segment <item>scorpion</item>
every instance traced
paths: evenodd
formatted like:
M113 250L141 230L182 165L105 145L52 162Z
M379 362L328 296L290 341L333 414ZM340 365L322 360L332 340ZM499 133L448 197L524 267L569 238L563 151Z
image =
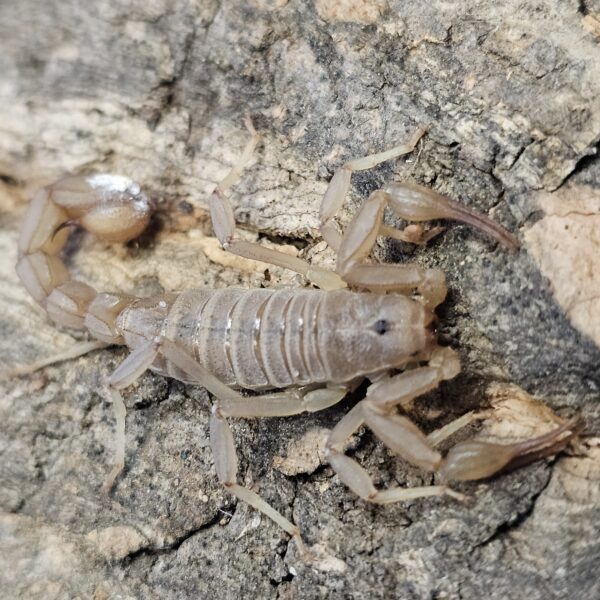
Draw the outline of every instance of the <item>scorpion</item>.
M286 416L322 410L341 401L360 381L369 380L365 396L331 429L326 444L326 459L341 481L364 501L382 504L443 495L462 500L465 496L448 486L448 482L480 479L562 450L576 433L576 420L568 421L546 434L510 445L471 440L456 444L443 457L436 446L479 417L472 411L426 436L407 416L412 400L456 376L461 369L456 351L436 344L434 310L446 297L445 277L441 270L414 265L374 264L368 258L379 235L423 244L432 234L413 224L401 230L385 226L383 217L386 207L403 220L418 222L439 219L459 220L481 229L508 248L517 248L517 238L492 220L419 184L391 183L369 195L342 235L335 219L351 186L351 175L413 151L426 128L419 128L407 142L384 152L348 161L332 175L320 208L320 233L338 257L335 272L257 243L235 239L235 219L226 192L239 180L260 139L249 117L245 120L250 137L238 162L212 192L208 203L214 231L223 248L237 255L294 270L319 289L191 289L144 299L108 291L100 293L87 284L70 278L60 253L74 224L109 242L127 242L137 237L148 224L154 206L138 184L128 178L111 174L69 175L37 192L27 210L18 244L17 274L29 293L58 326L86 331L95 341L81 343L53 361L71 358L106 345L126 345L131 351L107 380L116 422L114 462L102 489L109 493L125 466L125 407L121 392L148 370L203 387L214 397L210 419L210 443L219 482L233 495L263 513L301 543L300 529L255 492L237 482L237 460L234 439L226 419ZM441 485L377 489L370 474L345 450L350 437L364 424L393 452L417 467L440 475ZM241 389L257 392L246 397Z

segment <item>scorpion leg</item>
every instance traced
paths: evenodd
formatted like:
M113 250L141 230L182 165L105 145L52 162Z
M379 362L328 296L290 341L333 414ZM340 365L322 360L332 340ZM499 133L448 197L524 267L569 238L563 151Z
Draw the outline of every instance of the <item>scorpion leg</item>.
M112 488L117 478L124 468L125 452L125 428L126 408L120 390L130 385L144 373L153 363L158 353L159 345L159 339L147 341L131 352L128 356L111 375L109 379L109 391L111 396L116 423L115 450L115 457L112 469L103 485L103 492L108 493Z
M246 121L246 126L252 137L246 146L238 162L229 173L217 186L211 195L209 202L211 216L214 232L224 249L236 255L289 269L304 276L312 283L323 289L339 289L347 286L335 272L317 266L313 266L305 260L286 254L277 250L264 247L257 243L234 239L235 229L235 221L233 211L226 195L227 190L238 181L245 167L249 161L260 138L249 118Z
M210 392L218 399L212 409L210 427L211 444L215 466L219 480L230 493L260 511L297 539L302 549L303 545L298 528L253 491L237 483L237 456L232 434L225 417L288 416L306 411L310 412L320 410L338 402L345 396L347 389L342 386L313 390L301 396L296 390L268 395L247 398L226 386L193 358L171 341L163 338L160 350L165 357Z
M486 418L488 415L488 411L482 410L484 411L477 412L471 411L457 418L438 429L433 431L427 435L427 439L432 446L436 447L461 429L479 420Z
M333 219L340 210L349 191L352 172L370 169L382 163L413 151L417 143L426 131L426 127L419 127L407 142L383 152L351 160L336 171L330 182L322 201L320 209L320 231L323 238L335 251L339 250L342 239L341 235L333 225Z
M0 380L7 378L18 377L32 373L44 367L52 365L60 362L72 360L80 357L93 351L107 347L107 343L95 340L93 341L84 341L76 343L70 348L62 353L58 353L53 356L41 359L28 365L17 366L0 373Z
M238 468L237 457L232 433L217 403L213 406L210 423L210 437L215 467L219 480L230 493L241 500L246 502L270 518L288 533L294 537L300 540L300 533L298 528L257 494L253 491L237 483L237 472Z
M318 412L336 404L344 398L348 391L346 386L332 386L320 388L304 393L299 390L292 389L263 395L247 397L240 396L239 402L229 399L220 402L221 413L228 417L248 418L265 417L279 417L296 415L305 412Z

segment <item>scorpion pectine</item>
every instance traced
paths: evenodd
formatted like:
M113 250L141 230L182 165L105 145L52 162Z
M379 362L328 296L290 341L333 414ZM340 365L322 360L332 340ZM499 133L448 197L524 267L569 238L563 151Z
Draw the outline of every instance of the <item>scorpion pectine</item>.
M224 248L238 255L296 271L321 289L192 289L144 299L111 292L99 292L83 282L71 280L60 256L68 236L68 226L76 224L104 240L123 243L137 237L149 222L152 206L138 184L125 177L105 174L69 176L39 191L27 211L20 235L17 272L26 289L58 325L87 331L96 341L83 343L59 359L76 356L105 344L126 344L132 351L110 377L108 384L116 419L116 447L114 465L103 487L109 492L124 467L126 410L120 390L131 384L148 369L205 388L215 397L210 420L210 439L218 478L231 494L257 508L300 541L298 528L253 491L237 483L237 457L227 417L248 418L282 416L322 410L339 402L361 380L370 380L365 398L353 407L330 432L326 446L327 460L342 482L365 501L383 504L429 496L464 497L446 485L377 490L368 472L344 451L348 438L360 427L366 424L387 447L415 466L440 474L443 482L486 478L508 467L554 453L565 447L577 430L574 419L538 438L505 445L476 441L458 443L443 457L435 446L478 417L470 412L427 436L405 415L412 400L458 374L461 366L454 350L437 345L433 332L434 309L447 295L443 272L414 265L372 264L368 257L379 234L419 242L428 236L414 224L401 231L385 226L382 218L386 207L405 220L457 219L480 228L511 249L518 245L514 237L492 220L415 183L395 183L371 193L342 236L334 220L348 192L352 171L363 170L412 151L425 130L419 128L408 142L381 153L349 161L334 174L322 202L320 214L322 238L338 253L335 272L258 244L236 239L234 216L226 195L252 156L259 138L249 119L245 122L251 136L237 165L214 190L209 200L214 232ZM243 397L238 389L276 391Z

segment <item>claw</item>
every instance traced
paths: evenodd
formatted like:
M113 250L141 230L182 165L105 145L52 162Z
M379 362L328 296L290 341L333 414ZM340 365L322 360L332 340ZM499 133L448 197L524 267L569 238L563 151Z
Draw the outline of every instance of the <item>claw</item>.
M487 478L500 471L515 468L554 454L564 449L569 442L577 435L581 428L580 419L577 417L568 421L561 426L552 431L532 439L512 444L499 444L480 441L471 441L458 444L449 451L440 472L443 481L463 481Z
M471 225L483 231L511 250L518 249L519 243L516 237L501 226L485 216L432 190L412 182L404 182L402 183L393 183L384 188L390 197L390 206L396 215L404 219L412 221L422 221L442 218L457 220Z

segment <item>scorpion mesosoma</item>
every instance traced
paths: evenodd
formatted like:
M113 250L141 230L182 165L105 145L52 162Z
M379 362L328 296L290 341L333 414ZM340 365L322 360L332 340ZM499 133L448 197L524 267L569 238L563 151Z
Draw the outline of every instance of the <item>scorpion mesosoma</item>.
M320 208L321 234L338 255L336 273L266 247L234 238L235 222L226 194L251 158L259 139L249 119L245 122L251 136L236 167L217 186L209 200L214 231L223 247L235 254L284 267L300 273L321 290L197 289L143 299L115 293L99 293L84 282L70 280L60 255L68 236L68 225L76 224L104 240L123 243L137 237L148 224L152 204L136 182L114 175L69 176L39 191L28 209L20 235L17 273L28 291L58 325L85 330L98 341L83 343L68 354L69 358L107 344L126 344L132 351L110 377L108 384L116 418L116 457L103 489L110 491L125 464L125 406L120 392L148 369L186 382L204 386L215 398L210 421L210 439L218 478L231 494L257 508L301 542L298 528L253 491L237 483L237 461L233 437L226 419L283 416L321 410L340 401L362 379L371 380L364 399L353 407L331 431L326 446L327 460L344 484L366 501L383 504L423 497L445 495L460 499L464 496L444 485L378 490L366 470L344 452L347 439L364 424L388 447L409 463L441 475L442 481L483 479L513 464L532 460L563 449L575 431L571 421L540 437L505 445L474 441L456 444L444 458L434 447L478 416L469 413L427 436L405 415L411 400L455 376L461 368L455 351L437 345L433 333L433 310L447 295L443 272L411 265L370 264L367 259L379 234L422 243L428 236L414 224L401 231L384 226L383 211L388 206L398 217L411 221L451 218L477 226L510 248L518 244L513 236L491 220L416 183L396 183L371 193L342 236L333 221L349 190L352 171L367 169L412 151L425 130L419 128L408 142L384 152L346 162L332 177ZM278 391L244 397L238 389Z

